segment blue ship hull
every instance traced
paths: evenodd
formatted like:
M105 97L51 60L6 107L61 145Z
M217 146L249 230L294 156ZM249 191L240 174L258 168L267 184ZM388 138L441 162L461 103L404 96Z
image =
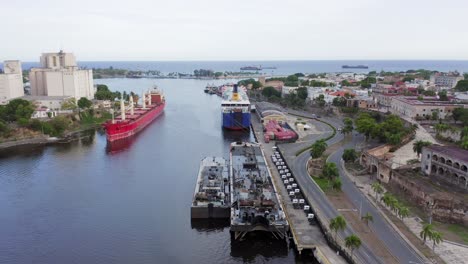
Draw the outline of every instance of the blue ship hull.
M251 113L233 112L231 113L223 113L222 116L222 124L223 128L233 130L237 130L250 129L251 119Z

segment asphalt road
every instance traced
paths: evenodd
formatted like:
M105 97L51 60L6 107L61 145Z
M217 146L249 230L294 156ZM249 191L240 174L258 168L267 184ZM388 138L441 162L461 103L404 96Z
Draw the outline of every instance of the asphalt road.
M410 246L393 228L383 217L380 213L378 209L373 206L351 180L345 174L341 166L340 165L341 159L344 149L349 148L353 148L364 140L364 136L357 136L353 135L353 140L341 148L329 157L329 162L333 162L336 163L339 170L342 182L342 190L349 197L356 208L360 208L362 202L362 214L369 212L373 217L373 222L369 223L370 226L383 243L384 243L392 254L397 258L400 263L422 263L423 261L419 256Z
M340 162L343 151L347 148L354 148L363 141L365 137L353 135L352 141L340 148L328 158L330 162L335 162L339 170L342 182L342 189L352 201L356 209L359 208L362 201L362 212L368 212L374 216L374 222L369 224L376 234L385 244L391 253L397 258L400 263L424 263L419 256L397 232L396 233L380 214L378 210L373 206L344 173L341 168ZM320 211L323 217L330 219L340 215L320 189L312 180L309 176L306 167L306 163L310 156L308 151L294 158L290 158L288 163L294 174L298 183L306 195L314 200L317 206L316 210ZM383 261L370 250L365 243L359 249L355 251L355 256L363 263L383 263ZM329 146L343 139L343 135L338 133L327 142ZM343 124L337 119L328 118L324 120L336 127L339 127ZM348 225L345 230L340 233L343 238L355 233ZM317 135L316 139L325 138L327 134Z

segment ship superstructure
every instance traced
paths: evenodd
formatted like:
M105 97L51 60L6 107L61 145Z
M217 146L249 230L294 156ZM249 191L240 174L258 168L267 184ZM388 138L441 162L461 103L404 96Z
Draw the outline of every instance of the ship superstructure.
M191 208L191 219L208 218L228 218L230 214L229 191L229 184L228 177L229 179L228 163L224 158L218 157L206 157L201 162Z
M276 190L272 181L271 175L269 170L261 147L258 143L236 142L231 144L230 159L230 174L231 218L231 230L234 234L235 239L241 238L246 234L253 231L264 231L271 232L276 238L284 238L288 229L288 224Z
M121 108L120 115L102 124L106 131L107 140L110 142L127 138L136 134L144 128L163 112L165 105L165 98L162 92L156 87L147 92L142 95L142 106L136 106L132 96L130 96L128 106L126 106L122 98L120 104Z
M220 89L223 91L222 95L223 99L221 104L222 114L222 127L226 129L233 130L249 130L250 128L251 121L250 102L244 87L239 87L235 84L231 86L225 86Z

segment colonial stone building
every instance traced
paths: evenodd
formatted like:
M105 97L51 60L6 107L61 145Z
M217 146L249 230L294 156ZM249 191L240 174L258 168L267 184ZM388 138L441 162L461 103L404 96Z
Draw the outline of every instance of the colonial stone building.
M421 171L426 175L433 176L452 184L465 189L468 189L468 151L454 146L449 146L431 145L422 149Z

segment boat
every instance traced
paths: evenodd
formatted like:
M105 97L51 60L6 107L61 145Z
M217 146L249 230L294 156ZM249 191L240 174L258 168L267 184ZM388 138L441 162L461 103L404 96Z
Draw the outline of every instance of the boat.
M224 86L220 88L222 95L223 99L221 104L222 114L222 127L226 129L233 130L249 130L250 128L251 121L250 102L247 95L245 91L245 87L239 88L237 84L230 86Z
M343 65L342 68L347 69L368 69L369 67L365 65Z
M260 143L234 142L230 145L230 185L231 217L230 230L235 240L241 239L248 233L256 231L264 231L272 233L274 237L285 239L289 226L276 189L272 181L271 175L265 159Z
M243 66L245 67L241 67L240 70L252 70L257 71L262 70L262 67L260 66Z
M228 219L230 215L229 190L228 173L229 173L226 159L219 157L205 157L201 162L191 208L191 219L216 218L223 218Z
M129 110L128 112L122 97L120 104L121 108L120 115L104 123L103 126L106 132L107 141L111 142L127 138L137 134L161 114L164 110L166 102L163 94L156 86L153 89L145 93L143 93L141 106L135 106L132 95L130 96L129 105Z

